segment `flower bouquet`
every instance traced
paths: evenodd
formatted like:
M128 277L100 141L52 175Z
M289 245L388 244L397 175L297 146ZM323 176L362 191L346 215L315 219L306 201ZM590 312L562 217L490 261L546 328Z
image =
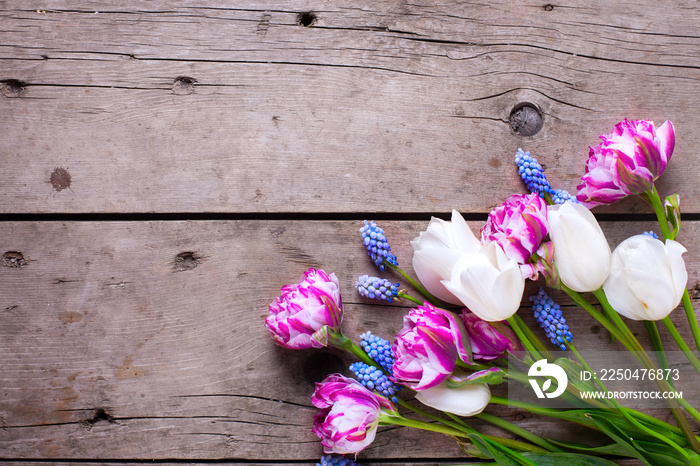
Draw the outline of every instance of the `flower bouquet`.
M342 333L343 307L339 282L334 273L309 268L297 283L285 286L270 305L265 324L276 344L291 349L330 347L346 351L358 359L349 368L349 376L335 372L316 385L311 401L318 409L312 430L320 439L325 454L319 465L353 465L358 453L374 441L379 426L403 426L451 435L466 454L505 465L606 465L629 457L650 465L700 464L700 445L691 425L700 422L700 412L677 390L679 367L669 363L656 322L666 328L694 375L700 374L700 361L668 316L682 302L695 347L700 350L700 330L686 286L685 249L676 239L681 227L680 198L676 193L662 200L654 185L672 156L675 142L674 126L668 121L657 129L652 122L623 120L591 150L576 196L551 186L536 158L518 148L514 161L529 193L512 195L490 213L477 238L457 210L448 221L433 217L425 230L412 241L412 264L417 280L400 268L382 228L368 220L359 230L369 256L382 273L399 275L416 293L412 294L388 278L360 275L354 287L364 298L384 301L405 300L415 304L403 318L403 329L390 341L365 331L357 343ZM611 339L638 364L638 368L617 369L618 380L647 379L654 387L665 411L659 416L623 404L625 392L610 390L608 382L616 377L595 377L585 350L576 347L561 308L547 292L547 288L560 290L611 335ZM590 207L611 203L633 194L647 201L658 218L660 236L651 231L624 240L612 250ZM487 412L489 404L500 404L583 426L599 441L593 445L570 439L545 438ZM542 329L531 328L519 313L527 280L543 281L538 293L531 297L534 319ZM628 319L645 321L652 347L645 348L626 324ZM480 432L468 418L476 418L508 433L501 437ZM530 391L535 401L520 400L509 393L512 386ZM495 396L489 387L507 382L509 397ZM562 404L552 407L546 403L555 399Z

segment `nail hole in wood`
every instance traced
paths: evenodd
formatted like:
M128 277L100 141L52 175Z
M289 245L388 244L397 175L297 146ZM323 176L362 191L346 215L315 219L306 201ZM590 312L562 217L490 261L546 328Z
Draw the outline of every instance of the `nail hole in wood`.
M545 11L552 11L554 9L554 5L550 4L548 4L543 7Z
M18 80L13 79L9 79L0 81L0 92L5 96L9 98L16 98L20 97L25 93L26 83Z
M58 167L53 170L50 176L50 182L54 189L59 192L65 189L70 188L71 184L71 176L69 172L64 168Z
M173 84L172 89L173 93L177 95L189 95L194 92L195 88L196 79L189 77L181 76L176 78Z
M111 423L114 419L105 409L101 408L95 409L93 417L88 419L84 419L81 423L86 427L91 428L95 424L101 421L107 421Z
M8 251L3 254L3 266L13 268L19 268L23 267L27 265L27 263L22 253L17 251Z
M183 271L190 270L198 266L199 261L199 257L193 252L182 252L175 257L174 265L175 271Z
M517 134L523 136L531 136L537 134L542 128L543 124L541 112L536 105L528 102L523 102L515 105L510 114L509 120L511 129Z
M301 12L297 17L297 23L302 26L305 27L309 27L315 23L317 19L317 16L312 12Z
M341 373L344 369L344 365L341 359L335 355L327 352L316 352L309 357L303 364L303 370L304 376L307 382L312 385L315 383L320 382L329 374L334 373Z

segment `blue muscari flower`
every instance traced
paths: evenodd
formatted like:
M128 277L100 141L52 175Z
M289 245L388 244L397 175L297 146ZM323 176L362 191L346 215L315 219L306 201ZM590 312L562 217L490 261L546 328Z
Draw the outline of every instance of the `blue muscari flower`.
M315 466L361 466L360 464L348 458L339 457L339 456L334 457L330 455L322 456L320 460Z
M399 402L395 394L400 390L388 377L382 370L374 366L371 366L363 362L355 362L348 367L354 373L357 380L368 389L376 391L396 404Z
M389 341L374 335L368 331L360 335L360 345L370 358L376 362L385 370L389 373L393 375L393 366L395 361L395 357L391 345Z
M558 189L553 189L546 177L543 168L534 157L532 157L529 151L524 151L519 148L515 156L515 162L518 167L518 173L529 191L537 194L544 199L545 194L549 194L552 200L556 204L562 204L567 201L577 202L575 196L570 195L566 190Z
M564 318L559 304L555 303L551 297L545 292L544 288L540 288L538 294L529 298L533 303L532 308L536 319L539 324L545 331L547 336L553 344L559 347L563 350L567 350L564 341L571 341L572 335Z
M656 239L658 239L658 235L652 231L647 231L649 232L644 232L641 234L645 235L650 236Z
M393 284L389 280L376 277L371 277L368 275L361 275L355 283L355 287L362 296L372 299L384 300L391 303L398 294L400 283Z
M379 267L381 271L385 271L385 267L382 263L384 259L389 263L398 266L397 257L390 252L390 246L382 228L378 227L374 221L369 222L365 219L364 225L360 230L363 239L363 243L367 249L369 255L373 262Z
M567 201L572 201L570 202L578 203L576 197L571 195L566 190L560 189L552 190L550 193L554 204L562 204Z

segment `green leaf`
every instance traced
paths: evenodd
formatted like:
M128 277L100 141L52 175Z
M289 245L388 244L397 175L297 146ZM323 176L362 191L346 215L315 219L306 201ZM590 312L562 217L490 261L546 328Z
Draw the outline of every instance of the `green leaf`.
M605 459L593 456L576 453L522 453L523 456L533 461L539 466L615 466L616 463Z
M528 466L536 465L532 462L522 457L522 455L514 452L505 447L494 442L488 441L478 434L469 434L468 437L472 440L475 445L479 445L479 447L482 451L485 450L496 460L499 466L517 466L521 465Z
M665 200L664 205L666 212L666 216L671 224L671 238L675 239L680 229L681 223L680 198L679 194L674 194L666 197Z
M470 441L466 441L460 438L455 438L459 446L463 451L469 455L477 458L486 459L493 459L493 457L488 451L488 449L482 450L479 445L474 443Z
M630 440L634 441L622 432L615 426L604 419L599 419L595 416L590 416L593 421L599 426L602 431L608 435L611 439L630 452L632 456L638 459L647 465L651 466L650 464L644 456Z
M630 454L628 449L620 447L617 443L601 446L593 447L575 442L564 441L560 440L554 440L550 438L546 439L553 444L569 450L592 453L603 455L611 455L633 457L635 455Z
M653 458L657 458L657 464L661 464L660 461L666 466L680 466L688 463L678 458L678 453L674 449L667 445L662 443L649 442L637 440L637 444L646 452L649 457Z
M463 385L472 384L485 383L491 385L496 385L503 382L506 374L501 368L493 367L488 369L462 375L456 375L454 374L446 380L446 385L450 388L457 388Z
M581 364L565 357L561 357L554 361L554 364L556 364L563 368L567 375L569 384L572 385L580 391L584 392L594 392L599 391L591 379L587 381L581 379L581 373L586 370Z

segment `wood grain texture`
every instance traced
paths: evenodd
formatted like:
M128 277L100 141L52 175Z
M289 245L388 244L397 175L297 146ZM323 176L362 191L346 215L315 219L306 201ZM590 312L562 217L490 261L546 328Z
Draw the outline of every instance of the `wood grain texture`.
M354 337L367 330L390 339L399 329L409 304L381 305L363 300L352 288L357 275L375 271L358 240L359 222L330 220L381 217L421 221L382 222L402 265L410 271L410 242L426 225L431 212L442 215L454 208L479 218L512 193L524 191L511 159L519 146L536 154L555 187L575 190L591 145L624 117L674 121L677 130L676 151L658 186L663 195L679 192L687 218L681 234L696 306L700 287L700 201L698 141L700 137L700 6L693 0L641 2L408 1L346 1L294 0L277 4L257 1L151 2L0 0L0 174L0 352L0 461L118 464L156 460L162 463L315 464L322 450L310 428L315 409L309 402L314 383L330 372L345 371L352 358L333 351L286 351L274 345L262 324L270 301L309 266L336 272L341 282L346 312L344 331ZM383 428L359 461L422 466L470 462L451 439L401 428ZM595 212L615 214L603 226L612 244L653 226L629 214L651 212L642 202L628 199ZM591 439L589 431L505 408L490 407L489 411L543 436ZM579 348L616 348L603 329L563 300ZM528 101L542 113L543 129L529 138L516 134L508 120L513 107ZM139 221L95 221L116 213ZM48 221L75 217L62 214L87 214L81 222ZM689 336L680 313L675 314L685 337ZM485 433L501 432L474 421ZM632 326L643 340L643 325ZM529 283L526 296L538 288Z
M587 147L622 118L650 118L658 124L669 118L677 127L677 150L659 186L662 193L680 192L685 212L700 212L699 161L695 146L700 134L696 102L700 96L700 9L695 1L623 2L568 2L550 5L527 2L409 2L381 1L343 2L293 1L273 7L263 2L202 2L185 4L106 2L41 2L9 0L0 4L0 78L4 89L0 101L0 172L0 213L205 212L447 212L456 207L467 212L485 212L509 194L523 190L511 161L518 147L531 150L545 166L553 185L574 191L587 157ZM520 102L531 102L543 111L543 130L528 138L513 133L508 122L510 111ZM647 212L643 203L629 200L608 208L608 212ZM300 13L314 13L308 28L299 23Z
M313 383L329 372L345 371L352 358L332 351L288 351L274 345L263 325L268 306L284 284L295 282L307 267L321 267L338 275L345 303L344 333L355 338L365 330L390 339L399 329L408 304L388 305L369 303L355 292L352 285L359 274L376 272L358 239L359 222L211 221L203 222L47 222L0 223L0 251L12 251L23 258L23 266L0 265L0 451L0 459L225 459L286 461L318 459L322 449L311 431ZM451 438L397 428L383 429L361 459L459 459L464 457ZM566 311L579 348L615 349L606 333L580 311L567 305ZM493 407L490 411L544 436L587 435L579 428L540 419L522 411ZM427 225L423 222L383 222L401 264L410 272L410 240ZM686 255L690 287L698 286L700 224L688 221L680 237L691 252ZM648 225L624 222L603 225L612 244ZM644 335L643 325L632 328ZM526 296L538 287L531 283ZM682 315L675 313L682 329Z

